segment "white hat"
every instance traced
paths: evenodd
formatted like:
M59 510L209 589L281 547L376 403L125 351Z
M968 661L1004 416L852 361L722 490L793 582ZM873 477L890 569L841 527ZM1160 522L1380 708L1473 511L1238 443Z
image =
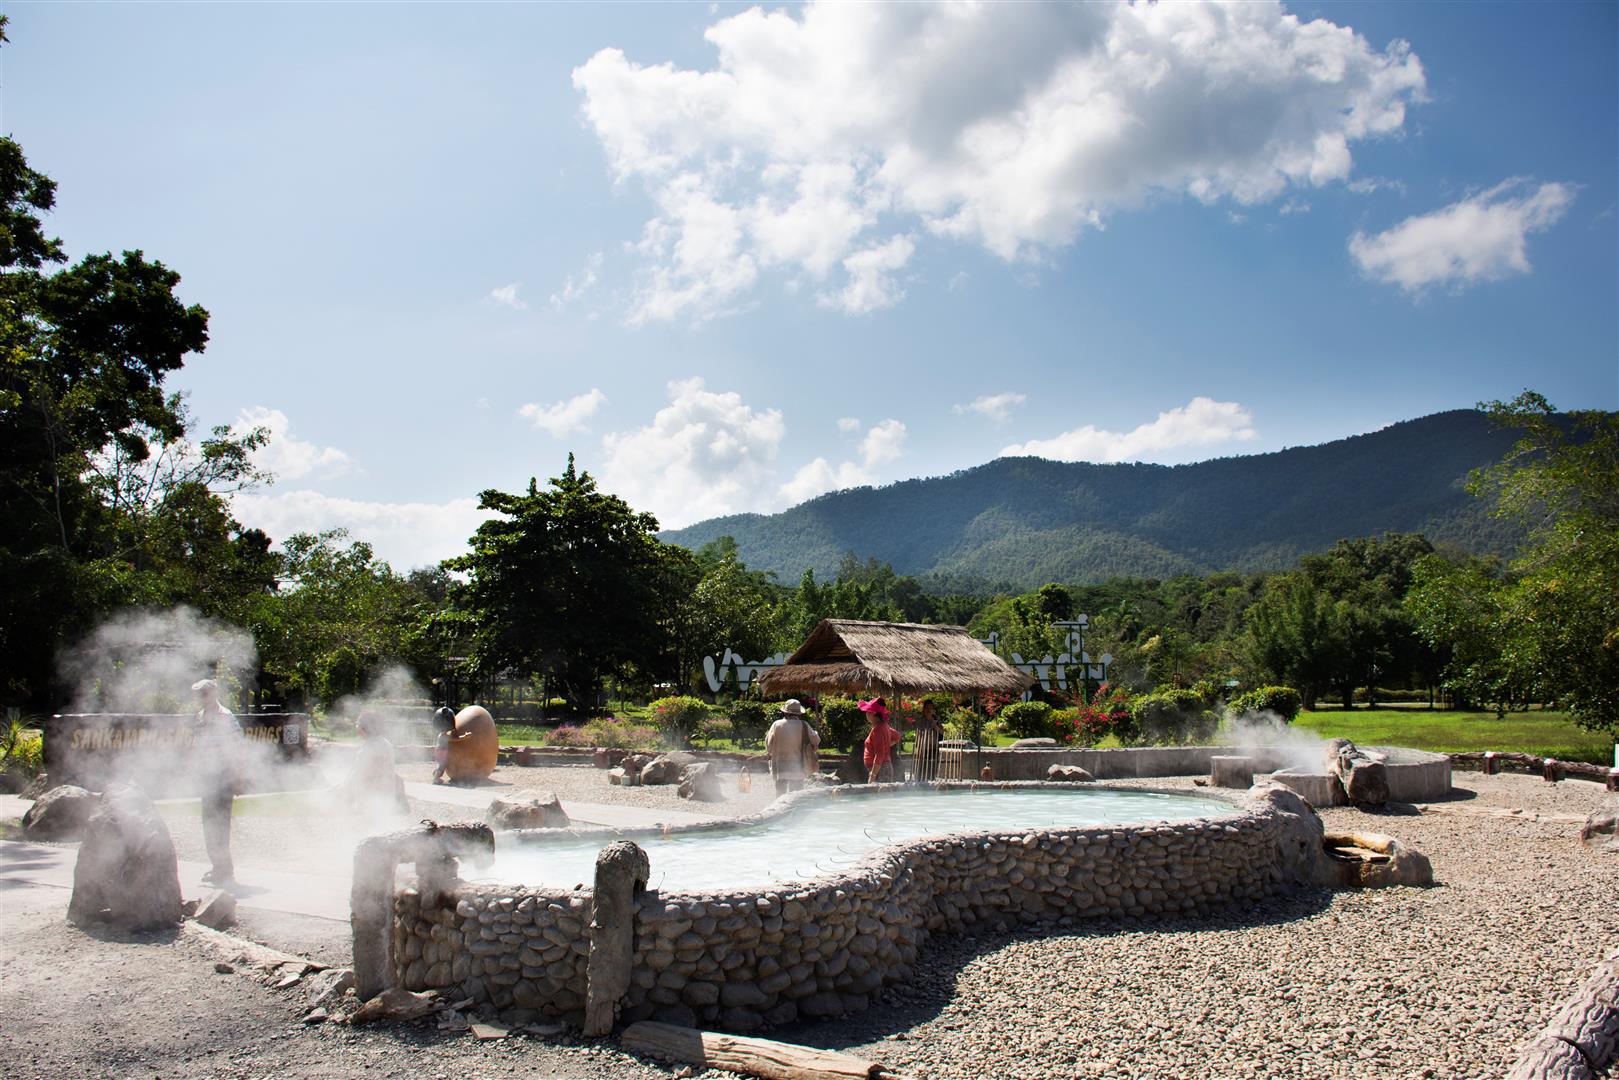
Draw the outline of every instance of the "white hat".
M781 707L781 712L786 715L798 716L803 715L804 711L803 707L797 699L788 699Z
M208 690L217 692L219 689L217 682L211 679L206 678L193 683L190 689L194 692L201 692Z

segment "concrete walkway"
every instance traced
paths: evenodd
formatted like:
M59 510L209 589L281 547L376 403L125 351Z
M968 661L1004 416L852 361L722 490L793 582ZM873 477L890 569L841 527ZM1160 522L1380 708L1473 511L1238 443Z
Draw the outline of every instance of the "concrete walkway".
M242 868L238 873L241 881L234 893L240 906L347 922L349 918L349 880L260 869ZM29 886L46 886L71 890L78 848L0 840L0 906L8 891ZM178 865L183 896L194 899L213 888L201 881L208 864L181 860Z

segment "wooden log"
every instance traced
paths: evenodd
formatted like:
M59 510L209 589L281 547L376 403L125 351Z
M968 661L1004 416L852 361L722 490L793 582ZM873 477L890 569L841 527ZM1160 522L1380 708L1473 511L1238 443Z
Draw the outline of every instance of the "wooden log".
M625 1050L659 1060L681 1062L704 1068L713 1068L773 1080L864 1080L895 1076L876 1063L842 1053L759 1038L734 1036L652 1021L638 1021L625 1029L620 1040Z

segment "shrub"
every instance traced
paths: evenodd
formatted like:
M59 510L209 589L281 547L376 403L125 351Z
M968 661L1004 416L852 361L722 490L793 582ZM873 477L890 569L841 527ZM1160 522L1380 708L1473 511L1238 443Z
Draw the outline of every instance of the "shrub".
M635 750L652 750L660 747L662 739L657 729L627 719L611 717L594 718L581 726L562 725L552 730L545 738L546 745L557 746L617 748Z
M699 698L687 696L672 696L655 700L649 707L649 716L654 726L673 744L678 746L688 744L699 724L711 714L711 708Z
M698 724L693 736L697 741L702 742L705 746L715 741L732 739L734 732L733 721L727 718L710 716L702 719Z
M1223 699L1225 691L1223 685L1212 680L1204 679L1193 682L1189 689L1198 695L1206 708L1215 709Z
M1072 708L1061 710L1052 717L1058 740L1068 745L1075 743L1084 746L1095 746L1111 734L1124 743L1134 742L1136 735L1130 712L1130 696L1125 690L1103 684L1089 703L1082 702Z
M1233 698L1227 705L1235 713L1253 713L1268 712L1274 714L1287 723L1293 723L1303 705L1300 693L1292 687L1271 685L1259 687Z
M23 719L14 717L5 721L0 729L0 771L17 771L30 778L38 775L43 770L42 733L32 727Z
M1201 695L1192 690L1162 690L1135 699L1130 705L1130 715L1140 738L1145 742L1157 744L1180 744L1207 741L1213 734L1218 724L1218 715L1206 706Z
M595 743L588 741L587 735L581 727L569 724L564 724L550 731L544 738L545 745L560 747L579 747L594 746Z
M770 723L773 710L763 702L749 699L740 699L730 707L730 721L733 731L733 736L740 745L756 745L762 741Z
M1050 738L1055 736L1056 731L1053 724L1054 711L1050 705L1042 701L1028 701L1008 705L1001 709L998 718L1004 725L1007 732L1017 738Z
M821 701L821 745L826 748L848 750L863 741L870 727L866 714L860 711L856 700L845 698L834 698Z

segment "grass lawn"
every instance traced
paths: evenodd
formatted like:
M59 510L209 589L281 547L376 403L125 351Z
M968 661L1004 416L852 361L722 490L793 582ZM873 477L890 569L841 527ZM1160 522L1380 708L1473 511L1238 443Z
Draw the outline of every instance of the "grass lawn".
M1344 737L1365 745L1395 745L1427 750L1451 752L1492 750L1520 752L1566 760L1613 764L1613 741L1607 735L1579 729L1564 712L1542 711L1511 713L1500 719L1492 712L1432 710L1422 707L1375 709L1323 709L1301 713L1293 724L1328 738Z

